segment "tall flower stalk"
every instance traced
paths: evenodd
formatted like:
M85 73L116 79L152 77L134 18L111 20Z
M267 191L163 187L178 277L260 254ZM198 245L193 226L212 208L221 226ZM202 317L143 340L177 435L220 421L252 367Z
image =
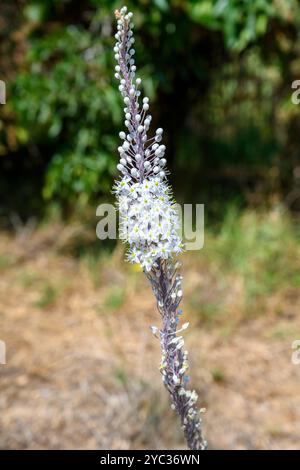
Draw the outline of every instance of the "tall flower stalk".
M126 132L122 131L119 135L123 142L119 147L120 161L117 167L121 174L121 178L116 183L114 187L120 213L120 227L122 239L129 245L127 256L128 261L139 264L150 282L162 320L161 329L152 325L151 329L156 338L160 341L162 356L160 367L163 382L171 397L171 407L178 413L189 449L201 450L206 448L206 442L203 437L200 413L205 410L198 410L196 406L197 392L188 390L188 353L184 348L184 340L182 335L189 325L185 323L179 328L179 318L182 312L179 307L182 297L182 277L178 271L180 264L173 258L182 251L182 242L178 234L179 220L175 207L171 189L167 182L166 160L164 156L166 147L161 144L163 132L162 128L157 129L154 136L148 137L152 117L149 113L149 99L145 96L141 101L141 79L136 77L135 55L132 18L133 14L124 7L115 12L117 23L116 43L114 49L116 62L115 76L120 82L119 87L124 103L125 124Z

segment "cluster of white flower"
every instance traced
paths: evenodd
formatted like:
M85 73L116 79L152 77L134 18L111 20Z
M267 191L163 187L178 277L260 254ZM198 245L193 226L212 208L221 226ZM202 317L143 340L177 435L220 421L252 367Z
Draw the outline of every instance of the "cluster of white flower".
M114 49L117 64L115 68L115 76L120 82L119 89L124 101L125 126L128 130L126 134L123 130L119 135L123 142L118 148L120 159L117 167L123 176L115 187L120 212L121 236L131 246L127 257L130 262L138 263L148 272L159 258L166 259L181 251L182 246L180 238L177 233L179 221L166 180L166 160L164 156L166 147L160 143L162 139L163 129L158 128L153 137L148 139L147 134L153 117L148 113L149 107L149 98L144 96L141 107L139 102L141 79L135 78L136 70L134 59L135 50L133 48L134 40L132 31L133 25L131 21L133 15L124 6L120 11L116 11L118 30L115 36L116 42Z
M170 190L167 184L156 177L145 179L141 182L133 183L129 177L124 177L116 185L114 189L117 196L120 215L120 234L122 239L129 243L130 248L127 255L127 259L133 263L139 263L144 270L150 271L158 259L166 259L170 257L175 253L179 253L182 249L182 245L181 240L177 232L179 227L178 216L176 208L172 202Z

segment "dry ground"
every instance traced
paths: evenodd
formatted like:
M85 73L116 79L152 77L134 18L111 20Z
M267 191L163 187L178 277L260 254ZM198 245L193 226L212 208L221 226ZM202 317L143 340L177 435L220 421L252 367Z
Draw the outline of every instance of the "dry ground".
M0 449L62 449L69 448L92 449L182 448L184 444L176 417L170 409L158 370L160 356L159 345L150 332L148 326L159 322L150 290L142 275L121 261L122 253L117 250L112 257L97 262L91 258L78 260L70 256L64 248L73 233L71 229L55 226L33 233L22 233L14 237L2 234L0 238L0 338L7 344L7 364L0 367ZM212 267L202 266L201 255L196 259L185 254L185 299L194 298L193 304L187 304L185 315L192 323L185 340L190 353L192 384L198 391L200 404L208 409L204 416L206 435L212 448L237 449L296 449L300 447L300 367L291 363L291 342L300 338L300 292L292 291L283 299L275 295L269 299L264 310L246 318L240 315L239 282L233 280L232 289L222 293L229 319L210 323L203 320L200 299L217 298L223 288L221 281L217 281Z

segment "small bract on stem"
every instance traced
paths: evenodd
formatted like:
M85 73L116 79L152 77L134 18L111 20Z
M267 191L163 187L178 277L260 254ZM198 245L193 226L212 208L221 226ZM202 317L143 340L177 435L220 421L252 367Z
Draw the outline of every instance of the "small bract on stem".
M178 234L179 220L175 207L171 189L167 182L166 160L164 156L166 148L161 142L163 133L161 128L157 129L154 136L147 138L152 118L149 112L149 99L145 96L141 101L141 79L136 77L136 68L134 59L133 14L124 7L115 12L117 23L116 43L114 49L117 64L115 68L115 78L120 81L119 89L123 99L126 132L121 131L119 135L123 142L118 148L120 159L117 167L122 176L116 183L114 187L120 213L120 228L123 241L129 245L127 256L128 261L139 264L150 282L157 301L157 306L162 318L162 327L151 326L151 330L156 338L160 340L162 355L160 367L163 382L171 397L171 407L178 413L189 448L197 450L206 448L206 441L203 439L200 412L196 407L197 393L187 389L188 352L184 349L184 340L182 334L188 328L188 322L179 327L179 318L182 312L178 308L183 295L181 286L182 278L178 271L179 263L175 262L174 257L181 252L183 247L181 239Z

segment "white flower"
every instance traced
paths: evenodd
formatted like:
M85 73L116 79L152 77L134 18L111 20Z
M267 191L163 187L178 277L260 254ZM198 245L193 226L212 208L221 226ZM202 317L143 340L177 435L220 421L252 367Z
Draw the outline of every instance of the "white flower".
M166 259L170 258L173 254L181 251L182 247L181 241L176 231L178 224L178 216L172 205L170 190L165 182L153 177L145 180L141 183L134 183L126 176L115 185L115 192L117 196L120 213L120 224L124 241L128 242L130 248L127 257L128 261L135 263L139 263L145 270L151 270L154 264L159 258Z
M178 385L180 382L180 378L179 380L178 375L177 377L175 373L173 376L173 381L175 385Z

